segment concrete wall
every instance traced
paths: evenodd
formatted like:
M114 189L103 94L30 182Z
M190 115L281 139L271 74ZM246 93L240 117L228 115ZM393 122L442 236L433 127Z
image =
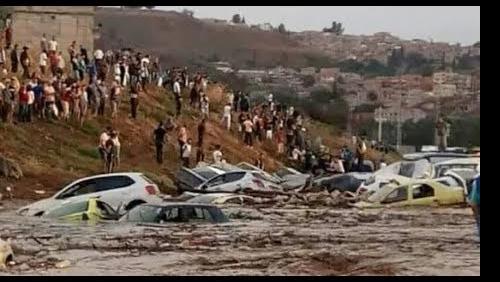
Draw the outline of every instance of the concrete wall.
M25 44L38 54L40 51L40 40L44 32L49 41L54 35L59 44L58 49L63 52L63 56L68 56L67 49L74 39L77 43L77 48L81 44L92 52L94 45L94 14L95 8L92 6L49 6L45 7L39 6L15 6L15 10L13 22L13 42L19 44L21 49Z

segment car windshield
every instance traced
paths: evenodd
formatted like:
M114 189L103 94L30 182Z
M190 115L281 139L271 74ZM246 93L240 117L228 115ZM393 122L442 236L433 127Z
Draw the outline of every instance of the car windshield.
M161 208L162 207L150 205L141 205L134 208L128 212L126 216L126 220L132 222L146 222L153 223L158 221L158 215L160 214Z
M64 205L49 212L45 214L46 217L55 218L77 213L81 213L87 211L88 207L88 201L83 201L81 202L64 204Z
M208 170L193 170L201 176L206 179L210 179L218 175L220 175L216 173L216 172Z

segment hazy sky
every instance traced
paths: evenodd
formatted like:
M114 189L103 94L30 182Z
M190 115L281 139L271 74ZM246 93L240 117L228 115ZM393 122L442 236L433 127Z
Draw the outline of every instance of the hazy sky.
M241 13L245 18L247 24L254 24L268 22L275 26L284 23L286 28L293 31L314 30L320 30L324 27L330 26L333 20L342 22L345 28L345 33L352 34L371 34L381 31L385 31L405 39L411 39L416 38L428 40L431 38L435 41L443 41L452 43L459 42L465 45L471 44L480 40L480 6L467 7L403 6L311 6L306 7L298 6L164 6L156 6L160 9L180 11L185 8L195 11L195 17L200 18L210 17L224 19L230 19L234 13Z

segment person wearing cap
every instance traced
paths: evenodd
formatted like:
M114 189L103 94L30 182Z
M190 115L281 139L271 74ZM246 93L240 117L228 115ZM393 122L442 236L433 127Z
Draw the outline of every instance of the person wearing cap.
M23 68L23 78L26 79L30 77L30 73L29 70L31 63L31 59L28 52L29 48L26 46L23 47L23 52L21 53L20 58L21 64Z

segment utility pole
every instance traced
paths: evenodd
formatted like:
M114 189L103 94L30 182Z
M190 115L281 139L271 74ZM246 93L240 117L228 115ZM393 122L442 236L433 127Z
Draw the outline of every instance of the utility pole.
M397 119L397 136L396 145L396 149L399 150L402 143L402 134L401 129L402 125L401 122L402 116L401 118L402 100L402 94L400 93L399 97L399 101Z
M383 122L387 121L387 119L383 117L383 109L384 108L380 107L375 110L375 121L378 122L378 142L381 143L382 141L382 126Z

